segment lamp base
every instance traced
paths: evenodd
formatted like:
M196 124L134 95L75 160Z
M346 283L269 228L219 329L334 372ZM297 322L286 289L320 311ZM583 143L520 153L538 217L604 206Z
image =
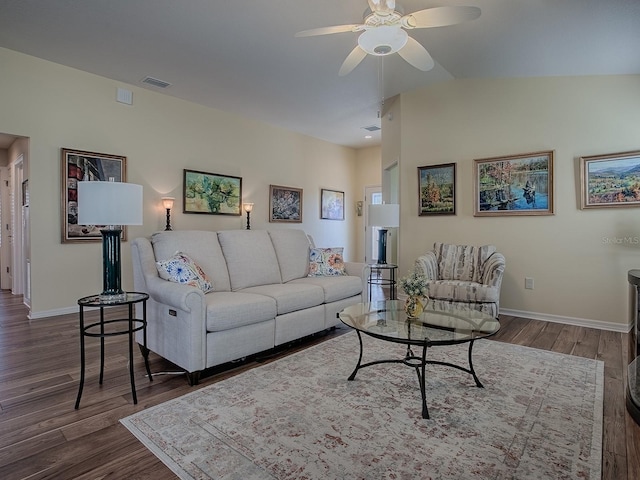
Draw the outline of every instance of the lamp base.
M121 256L121 240L120 242L121 229L116 228L106 229L101 230L103 242L103 291L99 296L101 302L108 303L113 303L122 301L126 299L126 294L121 287L121 264L120 260Z
M123 293L111 294L107 294L103 293L99 294L99 299L101 303L120 303L126 301L127 297L127 293L125 292L121 292Z
M387 264L386 257L387 239L387 235L388 229L379 229L378 248L378 257L377 264Z

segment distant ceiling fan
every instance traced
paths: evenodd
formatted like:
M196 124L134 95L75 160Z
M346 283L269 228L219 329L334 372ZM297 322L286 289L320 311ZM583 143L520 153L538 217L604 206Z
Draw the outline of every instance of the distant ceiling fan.
M404 15L401 7L396 5L395 0L368 0L369 7L364 14L364 23L334 26L310 29L296 33L295 37L305 37L350 32L362 32L358 38L358 44L345 59L339 71L340 77L349 74L368 54L376 56L384 56L397 53L410 64L419 70L428 71L434 67L434 60L423 46L407 34L407 30L419 28L428 28L452 25L476 19L480 16L481 11L478 7L466 6L450 6L429 8Z

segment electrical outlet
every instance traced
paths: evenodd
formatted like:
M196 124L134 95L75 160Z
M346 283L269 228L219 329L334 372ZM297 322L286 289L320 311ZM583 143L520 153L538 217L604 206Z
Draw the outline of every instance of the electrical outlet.
M530 277L525 277L525 289L529 289L533 290L534 288L534 279Z

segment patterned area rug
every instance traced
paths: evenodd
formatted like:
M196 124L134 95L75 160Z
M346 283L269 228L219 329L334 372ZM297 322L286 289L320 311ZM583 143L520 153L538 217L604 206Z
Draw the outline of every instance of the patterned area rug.
M486 340L475 342L473 359L476 371L485 388L477 388L471 376L455 369L436 365L427 366L427 399L431 420L422 419L419 387L414 369L398 364L375 365L359 371L354 382L346 381L357 361L358 341L355 332L347 334L120 420L142 442L182 479L506 479L601 479L603 396L603 362ZM365 337L364 361L404 356L405 347ZM428 358L467 366L467 344L429 349Z

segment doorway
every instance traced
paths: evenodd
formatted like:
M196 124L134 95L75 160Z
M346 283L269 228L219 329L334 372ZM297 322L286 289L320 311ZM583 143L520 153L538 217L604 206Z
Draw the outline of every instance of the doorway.
M365 263L373 263L377 262L378 254L378 242L377 242L379 227L368 226L368 217L369 205L374 204L383 204L381 185L365 187L365 210L364 214L365 232Z

